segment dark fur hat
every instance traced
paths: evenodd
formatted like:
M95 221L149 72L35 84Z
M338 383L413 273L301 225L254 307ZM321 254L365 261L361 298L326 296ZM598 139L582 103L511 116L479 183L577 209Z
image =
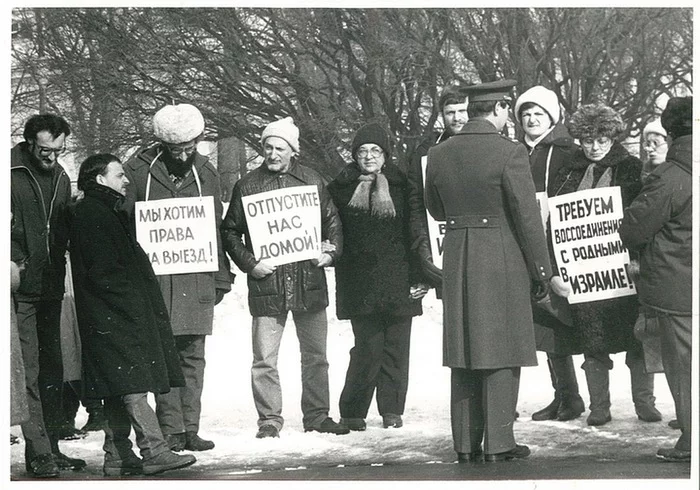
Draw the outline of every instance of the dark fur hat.
M685 135L692 134L692 120L693 116L692 111L692 96L686 97L674 97L669 100L661 116L661 123L663 127L667 132L671 138L677 138Z
M377 145L382 148L388 161L391 155L391 138L385 129L380 125L376 123L369 123L358 130L352 143L352 156L355 161L356 159L356 153L360 146L367 143L372 143Z
M567 124L571 136L580 140L587 138L595 138L601 136L608 137L612 139L616 138L624 131L625 125L620 115L613 108L601 103L582 105L573 115Z

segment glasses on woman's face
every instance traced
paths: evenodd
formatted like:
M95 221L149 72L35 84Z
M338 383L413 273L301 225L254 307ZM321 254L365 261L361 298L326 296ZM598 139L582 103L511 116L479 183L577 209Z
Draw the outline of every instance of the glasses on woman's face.
M586 147L593 147L595 144L599 147L606 147L612 144L612 139L607 137L600 137L596 138L586 138L581 140L581 144Z
M66 147L64 146L60 148L50 148L37 145L36 145L39 155L46 157L52 154L57 157L58 156L62 154L66 151Z
M662 142L660 142L648 141L643 144L643 148L648 151L654 151L667 145L666 141Z
M383 155L383 150L378 147L374 147L370 149L361 149L357 151L357 154L358 158L366 158L370 155L375 158L377 158Z

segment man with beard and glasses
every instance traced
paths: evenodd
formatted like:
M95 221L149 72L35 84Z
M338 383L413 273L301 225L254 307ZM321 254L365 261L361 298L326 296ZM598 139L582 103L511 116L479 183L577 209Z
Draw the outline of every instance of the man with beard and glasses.
M34 477L56 477L59 469L82 469L86 461L67 457L59 451L57 431L63 423L62 403L63 371L60 332L61 308L66 268L65 258L70 225L69 205L71 197L70 179L58 162L58 156L65 152L66 139L70 134L70 127L63 117L51 114L34 115L26 122L23 134L24 140L11 150L11 209L14 225L11 231L11 260L22 267L19 287L15 294L15 305L26 378L29 420L21 425L26 444L25 455L27 472Z
M136 201L144 201L212 196L214 203L214 223L218 248L218 270L214 272L200 272L158 275L160 286L169 313L186 385L156 396L156 410L161 429L172 450L204 451L214 448L214 443L198 436L205 365L205 338L212 333L213 325L214 307L230 289L233 278L221 242L219 231L223 210L221 198L219 173L207 157L197 152L197 146L202 137L205 125L201 112L191 104L166 105L156 113L153 119L153 128L157 143L136 153L123 167L131 184L127 190L127 205L131 208Z

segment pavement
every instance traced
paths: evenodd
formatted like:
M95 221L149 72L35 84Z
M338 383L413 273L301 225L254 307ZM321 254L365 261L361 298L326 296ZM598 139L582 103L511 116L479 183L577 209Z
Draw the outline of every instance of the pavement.
M116 478L111 480L162 480L220 481L225 480L248 481L388 481L494 481L515 480L522 481L545 480L678 480L683 484L685 479L690 485L691 465L686 463L672 463L659 461L653 454L634 458L604 459L593 456L550 458L532 458L493 463L446 463L371 465L296 468L247 473L241 473L239 468L229 467L225 464L198 469L196 464L184 469L167 472L157 476ZM76 472L65 472L55 481L110 480L101 476L101 468L89 468ZM21 471L13 472L12 481L31 480ZM696 482L687 488L698 488Z

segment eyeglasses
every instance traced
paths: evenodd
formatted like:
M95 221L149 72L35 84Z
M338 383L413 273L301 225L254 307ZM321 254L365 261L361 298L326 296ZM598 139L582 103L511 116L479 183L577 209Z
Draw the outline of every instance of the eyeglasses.
M56 157L62 154L66 151L66 147L57 148L57 149L40 146L36 145L37 150L38 148L38 153L42 156L48 156L53 153Z
M383 155L383 151L382 149L377 147L374 147L369 150L365 149L361 149L357 151L357 156L360 158L367 158L369 154L373 157L377 158Z
M599 137L597 138L586 138L580 141L582 145L588 147L592 147L596 142L599 146L604 147L612 144L612 139L607 137Z
M654 151L668 144L666 142L658 143L651 142L648 142L643 144L643 149Z
M175 155L179 155L184 152L188 156L192 154L196 151L197 147L197 142L181 145L174 145L163 143L163 145L171 154Z

